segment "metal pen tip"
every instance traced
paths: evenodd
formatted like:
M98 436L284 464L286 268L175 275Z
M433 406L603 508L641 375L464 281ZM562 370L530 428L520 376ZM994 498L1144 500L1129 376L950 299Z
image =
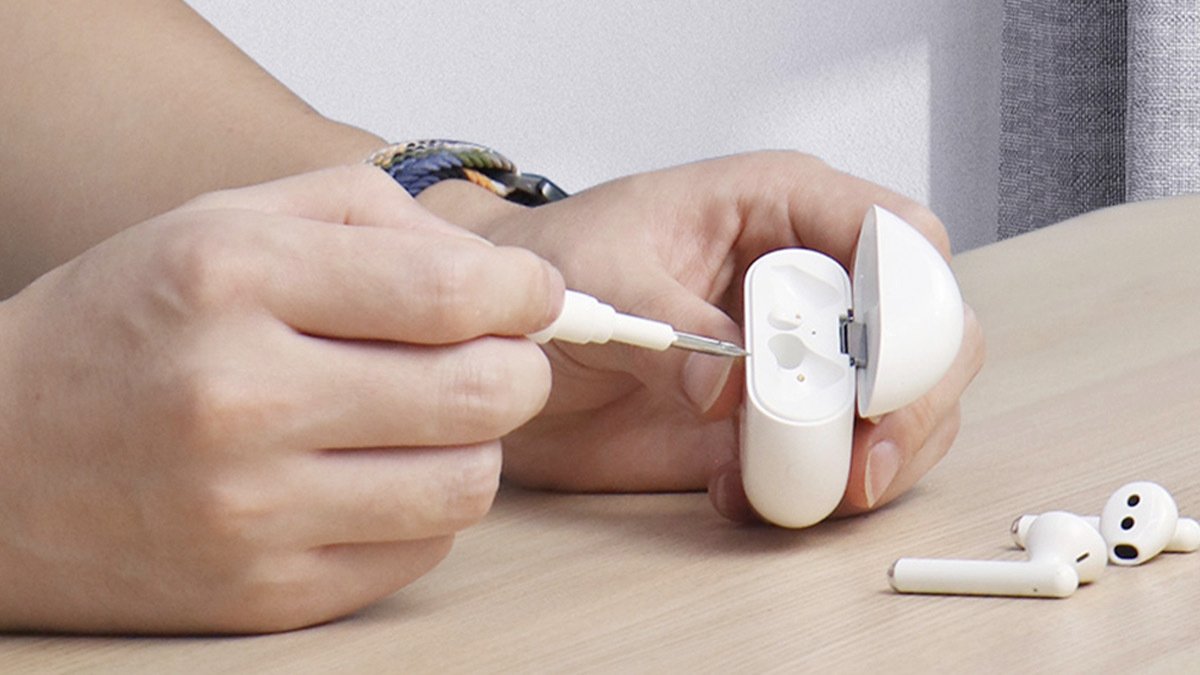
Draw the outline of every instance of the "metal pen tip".
M733 357L744 357L750 355L747 351L734 343L713 338L683 332L675 331L675 340L671 347L718 356Z

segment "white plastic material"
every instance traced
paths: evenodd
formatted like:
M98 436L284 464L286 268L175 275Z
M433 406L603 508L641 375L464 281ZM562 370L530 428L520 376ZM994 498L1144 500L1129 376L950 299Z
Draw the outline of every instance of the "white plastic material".
M904 406L920 397L941 379L956 356L961 343L964 316L961 294L949 266L927 239L895 214L875 205L866 215L855 254L853 295L855 319L866 326L868 353L866 367L858 370L858 409L863 417L878 416Z
M1110 496L1102 510L1099 522L1099 531L1107 543L1109 560L1118 565L1139 565L1156 556L1164 550L1176 532L1179 520L1177 505L1167 490L1156 483L1145 481L1137 481L1122 486Z
M989 561L906 558L896 561L888 575L893 589L902 593L1064 598L1072 595L1079 585L1078 577L1070 566L1059 562L1042 563L1007 561Z
M601 344L613 341L660 351L668 349L676 340L675 329L667 323L620 313L610 305L601 302L592 296L577 291L567 290L565 296L562 312L552 324L543 330L527 335L536 342L543 344L553 339L579 344Z
M751 355L746 361L746 401L742 424L741 460L744 486L750 502L767 521L790 528L807 527L825 518L840 503L848 479L856 397L861 416L877 416L906 405L926 393L945 373L957 353L962 337L963 318L960 292L946 262L924 237L895 215L875 205L865 217L855 257L853 289L847 272L832 258L807 249L783 249L766 254L749 267L744 281L745 343ZM866 331L866 368L856 368L842 348L841 322L852 310L859 329Z
M840 501L848 478L854 414L855 369L840 349L840 317L848 313L851 297L849 277L835 260L810 250L784 249L760 258L748 271L745 283L745 342L751 354L746 360L746 406L742 421L741 459L744 488L751 503L766 520L787 527L805 527L824 519Z
M955 560L904 558L897 560L888 571L889 584L898 592L964 595L985 595L1062 598L1071 595L1080 583L1090 583L1100 576L1106 566L1106 548L1104 540L1096 530L1077 516L1064 512L1050 512L1037 518L1029 530L1029 544L1030 558L1028 562Z
M1163 550L1164 552L1181 553L1195 552L1200 549L1200 523L1191 518L1179 518L1173 531ZM1012 526L1012 533L1014 542L1019 548L1024 548L1029 527L1038 515L1026 514L1015 520ZM1087 523L1098 531L1100 530L1100 516L1081 516Z

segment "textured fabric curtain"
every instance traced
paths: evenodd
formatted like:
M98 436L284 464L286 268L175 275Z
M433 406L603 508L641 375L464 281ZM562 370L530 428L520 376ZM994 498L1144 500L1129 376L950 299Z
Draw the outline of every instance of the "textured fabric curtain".
M1123 202L1200 191L1200 0L1005 0L1003 25L999 205L999 237L1007 237L1101 207Z

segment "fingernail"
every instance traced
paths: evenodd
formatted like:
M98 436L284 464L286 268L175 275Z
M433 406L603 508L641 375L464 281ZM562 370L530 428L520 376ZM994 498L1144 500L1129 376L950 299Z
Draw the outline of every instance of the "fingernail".
M875 506L894 480L902 464L902 458L898 447L890 441L882 441L873 446L868 453L865 475L865 484L867 507L871 508Z
M716 511L723 516L725 516L728 487L723 475L719 474L711 479L708 488L710 502Z
M740 470L723 467L709 480L709 493L710 501L718 514L727 519L736 522L752 522L758 519L745 495Z
M708 355L694 352L688 358L684 366L682 386L685 394L701 413L706 412L714 405L729 378L735 359Z

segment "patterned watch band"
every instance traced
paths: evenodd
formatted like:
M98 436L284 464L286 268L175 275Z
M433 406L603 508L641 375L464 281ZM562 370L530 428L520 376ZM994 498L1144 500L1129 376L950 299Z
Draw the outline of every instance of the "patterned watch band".
M462 179L467 180L513 202L534 206L566 198L568 194L544 176L519 172L513 162L496 151L484 146L467 142L437 139L412 141L388 146L373 153L367 162L381 168L390 175L414 197L430 186L447 179Z

